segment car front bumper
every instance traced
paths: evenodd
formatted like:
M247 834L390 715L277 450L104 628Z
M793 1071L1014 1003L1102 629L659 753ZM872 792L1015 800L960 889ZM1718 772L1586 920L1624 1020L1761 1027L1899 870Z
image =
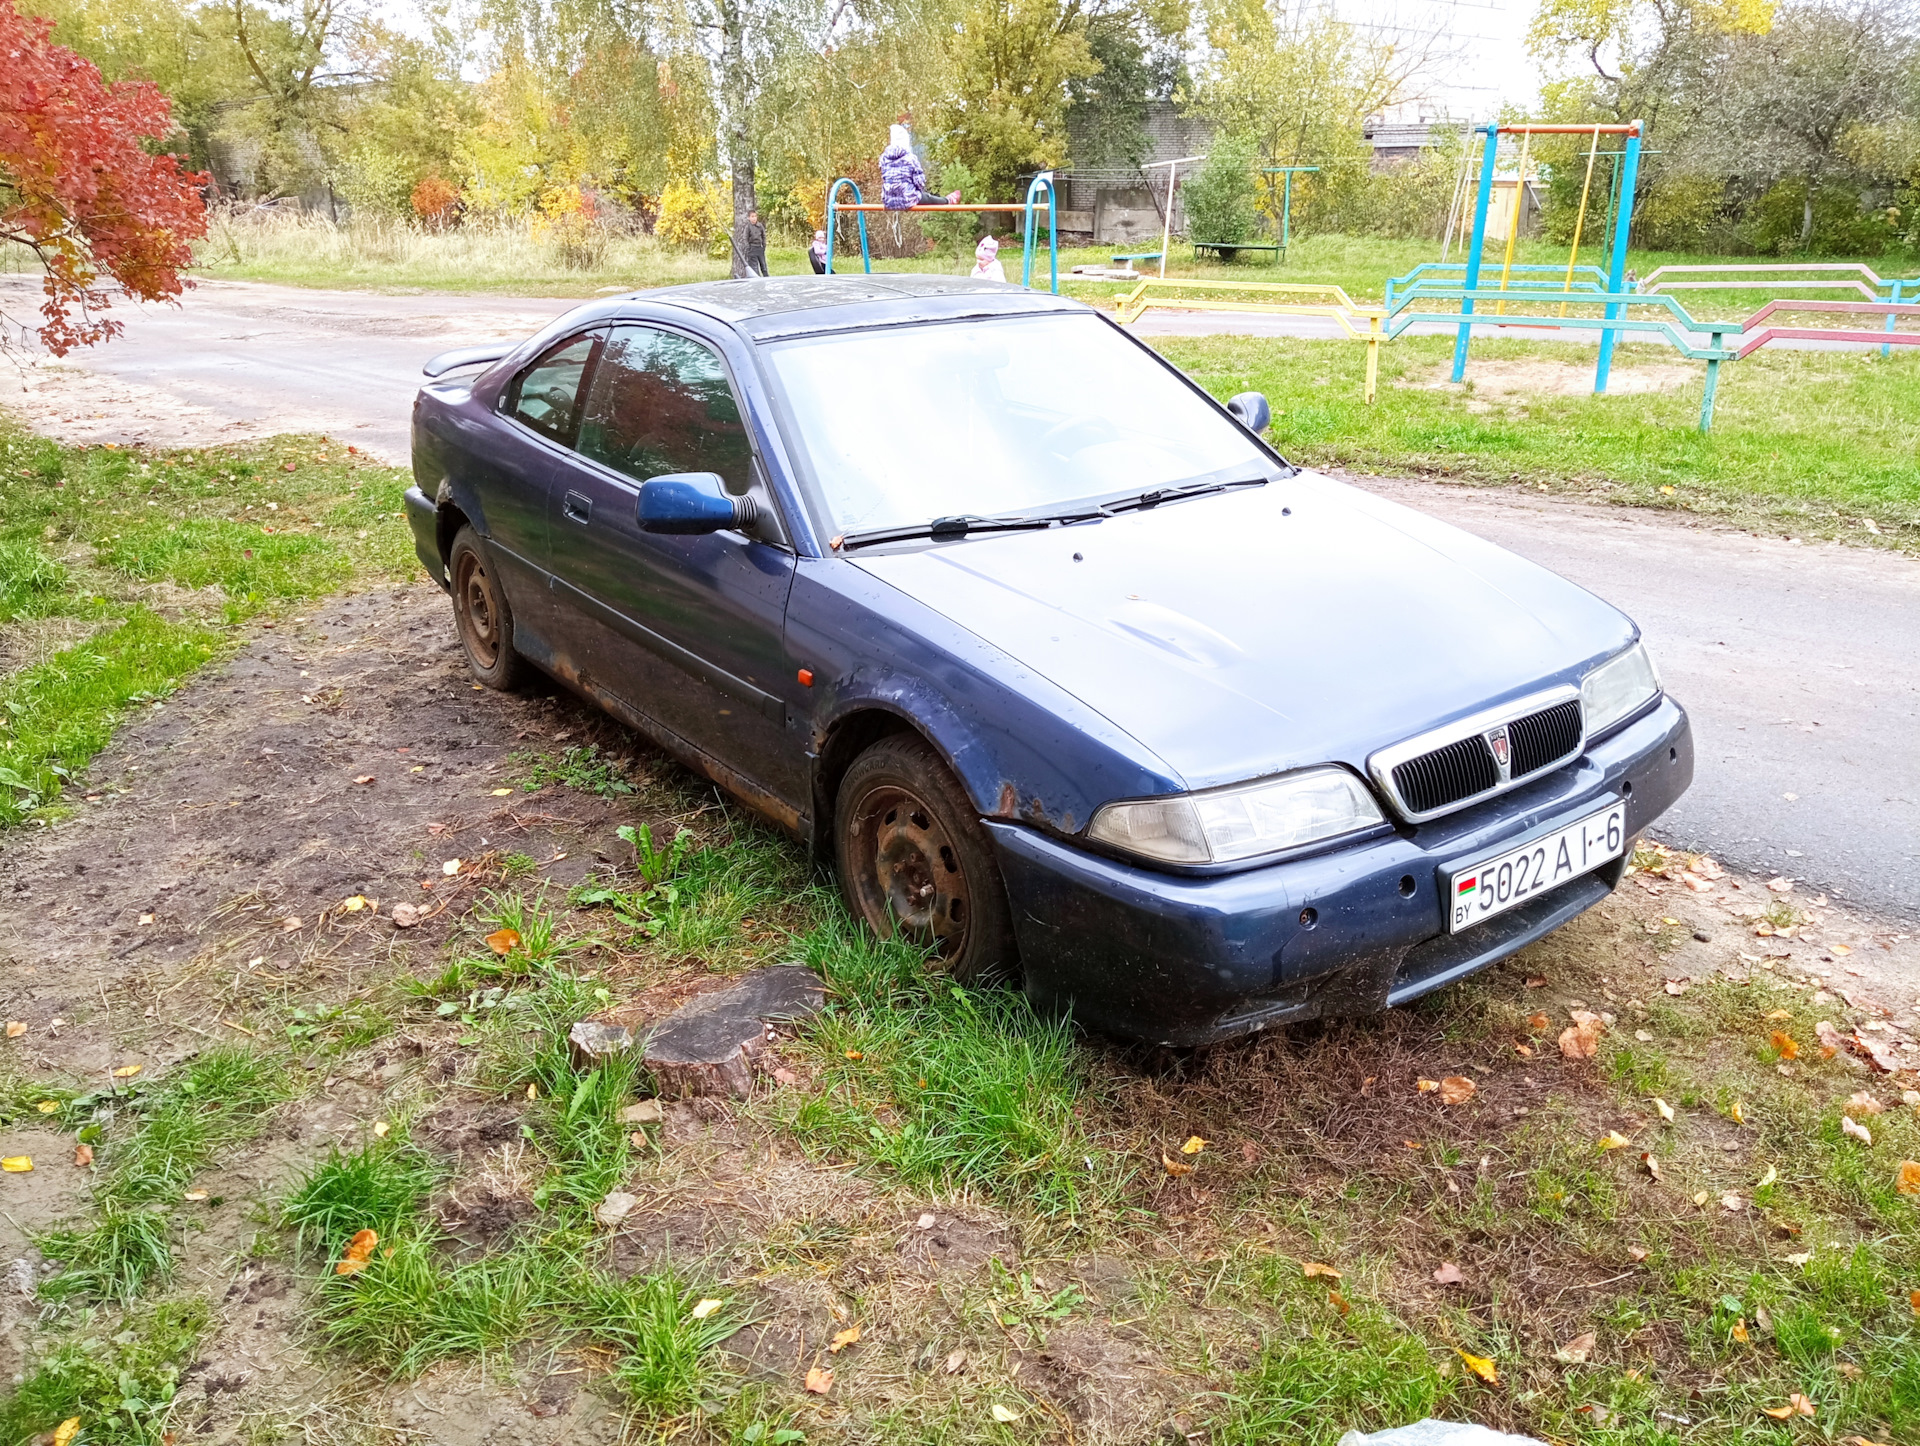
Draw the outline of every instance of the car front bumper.
M1007 821L986 820L1007 886L1030 995L1040 1005L1071 1007L1082 1023L1105 1032L1178 1046L1198 1045L1309 1017L1373 1013L1438 989L1499 960L1552 931L1608 895L1624 873L1624 857L1456 935L1445 932L1444 873L1567 825L1624 797L1629 841L1661 816L1692 782L1693 750L1687 715L1665 696L1648 712L1544 779L1461 812L1314 855L1238 872L1203 876L1171 874L1120 862Z

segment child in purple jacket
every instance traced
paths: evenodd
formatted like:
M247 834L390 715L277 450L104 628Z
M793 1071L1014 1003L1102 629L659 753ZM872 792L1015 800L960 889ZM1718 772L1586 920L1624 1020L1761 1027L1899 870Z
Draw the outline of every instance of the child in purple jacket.
M943 198L926 190L924 168L913 150L910 132L904 118L890 127L889 144L878 159L882 181L882 203L889 210L901 210L917 205L958 204L961 192L955 190Z

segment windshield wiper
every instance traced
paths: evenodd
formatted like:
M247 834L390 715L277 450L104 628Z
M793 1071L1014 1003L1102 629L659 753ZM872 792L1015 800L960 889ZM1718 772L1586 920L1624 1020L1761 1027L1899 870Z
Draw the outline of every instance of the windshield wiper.
M880 543L921 538L930 538L939 541L953 540L980 532L1045 529L1063 521L1078 519L1053 515L1030 516L1022 515L988 517L958 515L933 519L928 522L845 534L835 540L835 549L844 550Z
M1164 503L1214 493L1265 485L1274 478L1260 477L1198 483L1158 489L1073 511L1056 513L989 516L958 515L933 519L928 522L845 534L834 540L834 549L842 551L879 543L926 538L938 541L957 540L974 533L1039 529L1098 520L1126 511L1150 509Z
M1265 477L1198 483L1152 490L1103 504L1102 511L1109 514L1133 510L1146 510L1165 503L1215 493L1265 485L1273 479Z

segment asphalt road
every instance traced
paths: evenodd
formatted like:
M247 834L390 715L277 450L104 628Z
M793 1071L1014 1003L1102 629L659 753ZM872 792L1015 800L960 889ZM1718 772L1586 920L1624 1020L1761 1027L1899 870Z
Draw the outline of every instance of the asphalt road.
M1642 624L1670 691L1690 708L1696 725L1697 783L1659 831L1672 844L1710 849L1727 864L1785 874L1897 920L1920 921L1920 563L1878 551L1766 538L1660 515L1558 502L1522 494L1361 477L1357 480L1533 558L1623 607ZM444 348L525 334L575 303L559 300L437 294L396 296L209 282L190 293L183 307L128 310L125 335L56 371L31 371L17 394L0 381L0 399L57 436L179 445L286 431L324 431L395 461L405 460L408 410L423 359ZM1246 318L1185 315L1144 318L1148 331L1248 330ZM17 315L28 296L20 278L0 277L0 305Z

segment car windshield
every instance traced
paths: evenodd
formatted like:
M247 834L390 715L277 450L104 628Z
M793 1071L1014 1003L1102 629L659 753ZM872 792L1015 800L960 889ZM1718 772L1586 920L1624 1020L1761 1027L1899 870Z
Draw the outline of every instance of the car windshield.
M1271 456L1159 362L1094 315L1069 313L896 327L779 342L767 348L802 452L801 463L827 531L848 534L927 523L939 517L1048 513L1070 504L1192 483L1272 476L1277 469Z

